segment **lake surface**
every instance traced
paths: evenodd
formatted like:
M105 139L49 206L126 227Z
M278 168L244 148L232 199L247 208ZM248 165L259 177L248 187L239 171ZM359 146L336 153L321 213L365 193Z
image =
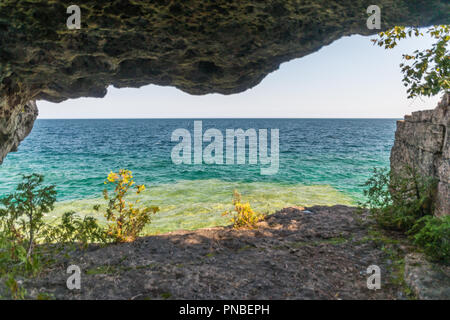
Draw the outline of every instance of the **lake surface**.
M201 214L206 227L217 220L220 213L229 206L233 189L238 189L255 208L261 211L270 212L288 205L339 204L354 204L363 198L362 185L369 176L373 167L388 167L390 150L393 146L396 119L202 119L203 131L214 127L225 135L225 129L270 129L279 129L279 169L276 175L261 175L261 165L175 165L171 158L172 149L178 142L171 142L172 132L179 128L187 129L193 135L194 119L102 119L98 120L37 120L32 132L20 146L18 152L9 154L0 168L0 197L12 191L20 180L21 175L35 172L45 174L46 182L57 185L58 203L54 215L70 210L87 213L92 212L92 205L100 201L105 179L108 173L123 168L132 170L137 183L148 186L143 195L143 202L161 205L160 223L189 229L189 216Z

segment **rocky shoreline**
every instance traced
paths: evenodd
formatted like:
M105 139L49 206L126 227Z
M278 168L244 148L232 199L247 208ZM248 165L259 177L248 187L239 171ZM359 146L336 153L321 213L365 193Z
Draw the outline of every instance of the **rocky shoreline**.
M449 299L450 271L443 266L439 287L424 297L414 288L410 289L404 280L405 256L413 250L399 234L383 234L376 230L367 213L356 208L338 205L331 207L316 206L306 209L293 207L284 209L270 216L254 230L234 230L228 226L187 231L177 231L162 235L143 237L134 242L102 247L93 244L83 251L75 251L68 255L61 255L54 266L34 279L20 281L27 292L26 298L48 297L52 299L367 299L383 299L434 298ZM69 265L78 265L81 270L81 290L67 290L66 281L69 276L66 271ZM371 290L367 288L367 268L371 265L378 265L381 270L381 290ZM409 278L413 279L414 269L407 269Z

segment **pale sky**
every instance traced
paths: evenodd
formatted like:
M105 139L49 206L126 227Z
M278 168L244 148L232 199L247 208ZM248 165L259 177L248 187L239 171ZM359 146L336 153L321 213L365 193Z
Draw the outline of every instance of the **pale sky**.
M407 98L406 89L402 83L402 76L399 65L403 53L411 53L417 49L430 47L432 43L430 38L413 39L403 40L396 49L388 50L375 46L370 41L371 37L353 36L343 38L311 55L282 64L278 70L269 75L257 86L242 93L227 96L218 94L210 94L202 96L192 96L172 87L163 87L151 85L137 89L129 88L118 89L110 87L104 99L84 98L70 100L57 104L38 100L40 119L61 118L401 118L405 115L417 110L434 108L439 100L439 96L430 99L420 98L413 100Z

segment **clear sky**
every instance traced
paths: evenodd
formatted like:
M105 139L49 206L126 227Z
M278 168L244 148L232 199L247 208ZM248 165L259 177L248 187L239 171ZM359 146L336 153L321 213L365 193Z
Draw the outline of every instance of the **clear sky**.
M440 97L428 99L420 98L413 100L407 98L406 89L403 85L399 64L403 53L411 53L417 49L430 47L432 43L430 38L411 39L403 40L396 49L388 50L375 46L370 41L371 37L352 36L343 38L311 55L282 64L278 70L269 75L257 86L242 93L228 96L217 94L212 94L201 96L192 96L172 87L163 87L151 85L137 89L129 88L118 89L110 87L107 95L104 99L84 98L70 100L57 104L42 101L38 101L41 119L48 118L261 118L398 118L417 110L434 108Z

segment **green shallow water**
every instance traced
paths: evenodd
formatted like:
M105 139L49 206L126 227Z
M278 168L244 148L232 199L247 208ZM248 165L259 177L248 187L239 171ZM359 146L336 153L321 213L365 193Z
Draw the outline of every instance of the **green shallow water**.
M142 205L155 205L160 206L161 211L154 216L150 225L146 227L145 232L150 234L161 233L182 229L190 230L229 224L228 218L221 215L224 211L232 208L231 202L233 190L237 189L242 195L244 202L249 202L256 211L269 214L288 206L333 205L337 204L354 205L355 201L345 194L327 185L316 185L310 186L281 184L262 182L247 183L239 182L227 182L214 179L206 180L185 180L170 184L164 184L149 188L141 194L139 198ZM73 200L58 202L54 211L47 215L46 219L55 219L65 212L74 211L84 215L92 215L104 221L102 214L107 202L101 198ZM96 204L101 204L100 212L95 212L92 207ZM135 197L129 197L131 201Z
M286 206L297 205L309 206L315 205L354 204L363 199L363 184L371 174L372 167L388 167L390 151L394 141L396 119L202 119L203 131L214 128L223 133L228 129L279 129L279 171L273 175L261 175L261 165L206 165L175 165L171 159L172 148L178 143L171 141L171 135L176 129L183 128L193 133L194 119L98 119L94 120L37 120L30 135L21 143L18 152L10 153L0 167L0 198L12 192L20 181L22 174L40 173L45 175L45 182L56 186L58 193L56 209L47 218L52 220L68 210L85 214L93 214L92 206L103 201L101 197L105 179L110 171L117 171L122 168L131 170L137 184L145 184L149 190L143 194L143 203L161 206L161 211L155 217L147 232L155 233L181 229L191 229L226 224L228 220L220 214L231 205L232 190L237 188L256 210L271 213Z

